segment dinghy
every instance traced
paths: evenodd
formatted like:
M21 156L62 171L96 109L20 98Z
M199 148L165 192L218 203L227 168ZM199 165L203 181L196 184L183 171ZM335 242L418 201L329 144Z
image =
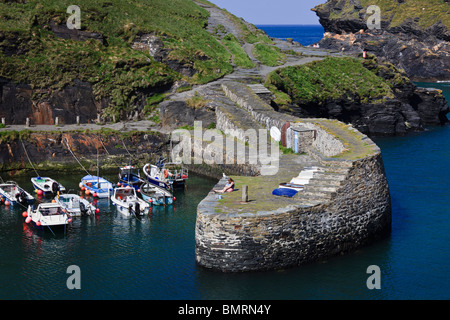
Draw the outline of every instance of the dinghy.
M171 192L165 189L149 183L145 183L147 184L142 185L140 190L141 192L142 198L146 201L154 205L160 206L161 205L170 205L174 202L175 198Z
M21 204L26 207L30 203L34 202L34 197L19 186L16 182L12 181L8 181L5 183L0 184L0 194L5 200L5 204L7 200L11 205Z
M90 203L85 199L81 198L78 194L63 194L58 196L54 199L56 203L66 210L69 215L75 217L90 215L94 215L96 212L96 207Z
M97 176L87 175L81 179L80 186L82 189L84 186L85 190L89 190L88 194L92 194L94 197L103 198L108 198L113 192L113 187L112 183L103 178Z
M138 217L149 212L150 206L147 202L137 197L135 189L130 187L121 188L116 188L111 198L112 203L116 206L118 211L123 214L127 217L134 216Z
M35 177L31 178L31 181L36 191L39 192L39 190L41 190L43 195L57 194L58 190L61 194L62 193L66 191L65 187L53 179L52 179L48 177L43 177L37 176L39 177Z

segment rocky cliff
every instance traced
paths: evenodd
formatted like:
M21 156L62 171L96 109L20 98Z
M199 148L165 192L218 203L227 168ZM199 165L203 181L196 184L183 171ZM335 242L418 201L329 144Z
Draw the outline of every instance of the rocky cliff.
M391 1L381 0L330 0L325 3L313 8L325 30L324 38L319 42L322 48L338 49L347 52L361 52L365 50L380 57L384 57L398 67L404 69L409 77L414 80L433 81L450 79L450 31L450 3L446 0L417 1L413 0L395 0ZM380 9L380 28L370 29L367 23L374 13L367 10L370 5L377 5Z

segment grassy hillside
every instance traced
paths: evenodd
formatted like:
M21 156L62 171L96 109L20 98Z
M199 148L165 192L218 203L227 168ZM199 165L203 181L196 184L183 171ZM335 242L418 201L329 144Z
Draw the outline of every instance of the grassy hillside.
M387 98L394 98L393 87L405 80L401 74L392 70L380 70L387 66L378 66L374 60L364 60L353 58L329 58L322 60L299 66L283 68L270 73L265 84L276 96L276 102L282 106L292 103L315 103L320 104L332 99L339 99L343 97L357 96L362 103L366 103L378 99ZM394 75L389 82L376 74L380 72L390 72Z
M81 9L81 31L100 33L103 37L103 42L92 39L77 41L56 37L51 27L51 23L64 26L70 14L66 13L67 7L75 3L69 0L0 0L0 76L18 82L30 84L34 88L58 90L78 79L92 83L96 98L110 97L114 108L121 109L129 108L136 97L136 91L147 91L154 87L162 86L181 79L194 83L204 83L220 77L232 71L230 61L231 55L221 43L204 29L209 16L208 12L189 0L80 0L75 2ZM132 44L139 36L150 33L159 36L170 53L168 57L192 68L197 72L192 78L186 78L163 63L157 62L147 53L132 49Z

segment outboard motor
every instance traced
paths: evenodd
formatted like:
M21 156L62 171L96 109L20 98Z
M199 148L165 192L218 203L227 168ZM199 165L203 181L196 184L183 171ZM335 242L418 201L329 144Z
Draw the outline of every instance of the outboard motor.
M135 204L135 213L136 215L140 215L141 213L140 209L140 205L137 201Z
M16 198L17 202L24 206L26 206L28 202L27 199L25 192L22 189L17 195L16 193Z
M60 190L59 185L58 183L54 182L53 181L52 188L52 192L55 194Z
M86 216L88 211L89 210L85 207L84 203L80 202L80 211L82 216Z

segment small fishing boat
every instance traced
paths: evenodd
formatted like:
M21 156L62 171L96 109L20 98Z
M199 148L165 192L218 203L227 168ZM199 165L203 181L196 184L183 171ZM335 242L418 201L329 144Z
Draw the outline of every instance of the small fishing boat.
M159 206L160 205L170 205L174 202L175 198L171 192L165 189L149 183L145 183L147 184L142 185L140 189L142 198L149 203L155 205Z
M188 178L188 169L184 168L185 167L180 167L175 164L167 163L169 164L165 164L163 171L163 177L164 175L164 170L167 170L166 176L167 175L166 181L168 182L169 186L170 185L174 188L184 188L186 183L186 181Z
M91 194L95 197L102 198L108 198L113 192L113 184L107 180L103 178L96 176L91 175L87 175L81 179L80 186L80 188L85 188L85 190L88 190L90 194Z
M160 157L158 161L157 161L155 165L159 170L165 178L166 182L174 188L183 188L188 177L188 169L181 164L175 163L166 163L164 158Z
M136 167L128 165L130 166L119 167L119 182L120 186L128 186L132 187L138 191L139 187L146 181L144 179L140 177L139 170L136 171Z
M0 184L0 194L5 200L5 204L7 200L11 205L21 204L26 207L30 203L34 203L34 197L22 188L14 181L8 181L5 183Z
M148 182L149 183L170 192L172 191L172 187L171 186L167 181L167 179L169 175L167 170L151 164L146 164L143 169L143 170Z
M43 195L57 194L58 190L61 194L62 193L66 191L65 187L53 179L48 177L43 177L37 176L39 177L35 177L31 178L31 181L36 191L39 192L39 190L41 190Z
M51 231L51 227L63 226L67 225L72 221L71 217L67 212L60 204L56 203L40 203L35 211L29 205L28 211L24 213L25 221L27 223L33 222L36 227L49 227Z
M114 190L114 194L111 196L111 200L116 207L118 211L128 217L133 215L137 217L145 214L149 212L150 206L148 203L138 197L134 188L128 187L119 187Z
M81 198L78 194L62 194L54 198L56 203L66 210L69 215L74 217L90 215L94 215L96 212L96 207L90 203L85 199Z

